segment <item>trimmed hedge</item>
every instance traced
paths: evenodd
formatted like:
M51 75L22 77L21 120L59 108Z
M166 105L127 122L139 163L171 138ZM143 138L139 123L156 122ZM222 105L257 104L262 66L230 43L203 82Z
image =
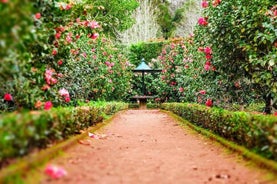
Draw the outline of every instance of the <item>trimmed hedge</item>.
M260 154L266 158L271 159L277 161L277 117L269 115L255 114L239 111L241 112L233 112L229 111L219 108L211 108L201 105L197 104L181 103L165 103L161 105L162 109L166 110L171 111L187 120L196 125L209 130L218 135L236 143L247 148L256 153Z
M38 148L38 149L45 148L51 144L65 139L72 135L81 133L79 132L93 125L102 120L104 115L110 115L118 111L129 108L127 103L113 102L106 103L104 102L93 102L95 103L90 103L85 106L62 108L56 108L46 111L35 111L19 113L16 112L0 116L0 167L7 159L25 155L31 151Z

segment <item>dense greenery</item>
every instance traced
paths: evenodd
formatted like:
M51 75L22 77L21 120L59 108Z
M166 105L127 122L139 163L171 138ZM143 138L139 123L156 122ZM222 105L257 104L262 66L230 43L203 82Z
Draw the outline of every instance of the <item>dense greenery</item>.
M209 130L227 139L245 147L270 159L277 160L277 135L276 124L277 118L274 116L253 114L245 112L233 112L218 108L211 108L201 105L197 104L181 103L164 103L161 107L166 110L172 111L173 112L194 124Z
M114 45L109 36L115 37L115 33L120 30L127 29L132 23L131 14L138 4L135 0L115 1L111 2L107 0L103 1L78 1L66 2L38 0L30 2L26 1L0 2L1 16L8 19L1 19L1 31L0 44L1 48L0 87L0 96L4 97L0 102L0 110L13 110L16 108L40 109L45 107L46 102L51 102L54 106L59 105L75 105L76 101L95 100L99 99L110 100L123 100L130 89L130 65L124 54Z
M196 28L195 35L197 46L202 47L210 47L212 51L209 61L216 69L213 77L224 76L226 91L233 91L234 87L239 88L243 88L247 85L251 85L250 91L255 91L257 95L265 99L267 107L266 112L270 114L270 102L271 98L275 99L277 89L276 74L277 32L277 15L276 10L277 6L275 0L230 0L226 1L213 1L213 5L209 0L204 8L204 15L199 20L199 26Z

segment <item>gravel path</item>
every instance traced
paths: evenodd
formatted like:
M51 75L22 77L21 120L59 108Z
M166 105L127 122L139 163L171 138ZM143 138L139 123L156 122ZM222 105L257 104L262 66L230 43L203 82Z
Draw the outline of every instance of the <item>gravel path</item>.
M74 184L120 184L142 184L147 183L152 184L211 184L272 184L277 183L266 178L268 172L249 166L248 162L243 161L240 157L234 154L227 153L226 149L214 142L194 132L188 128L181 128L174 119L163 113L158 110L130 110L117 114L113 121L96 133L100 135L107 135L100 139L88 138L80 141L79 144L75 145L68 149L64 155L51 161L51 163L62 167L67 171L67 175L59 179L53 179L43 174L40 183Z

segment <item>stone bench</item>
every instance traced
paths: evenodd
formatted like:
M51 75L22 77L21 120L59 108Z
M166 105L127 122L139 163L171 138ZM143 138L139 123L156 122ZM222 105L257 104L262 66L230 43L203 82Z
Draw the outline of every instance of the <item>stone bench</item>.
M147 98L148 99L153 99L156 97L154 96L147 96L143 95L145 96L135 96L131 97L131 99L135 99L139 105L139 109L146 109Z

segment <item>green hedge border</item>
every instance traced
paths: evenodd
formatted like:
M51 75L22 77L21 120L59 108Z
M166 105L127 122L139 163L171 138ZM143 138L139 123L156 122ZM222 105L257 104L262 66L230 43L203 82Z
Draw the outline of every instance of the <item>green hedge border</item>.
M186 126L198 132L212 140L215 140L230 150L240 154L240 155L249 160L253 161L256 165L269 170L275 173L277 173L277 164L275 161L269 160L248 150L248 149L242 146L240 146L233 142L227 140L219 136L214 134L208 130L204 129L193 124L179 116L169 111L163 110L161 111L165 113L177 120L181 125L182 126Z
M28 155L22 158L19 158L16 162L1 170L0 175L0 183L24 183L24 178L29 170L36 168L45 163L49 160L52 159L73 145L78 143L79 140L83 139L88 136L88 132L94 132L102 128L111 122L115 116L113 116L108 118L104 121L99 122L93 126L84 131L82 134L71 137L53 146L53 147L42 150L37 153L33 155ZM115 109L116 111L116 112L127 109L125 103L122 107L121 104L119 109L114 108L113 112L112 111L106 109L109 115L110 114L111 116L111 112L115 113Z
M271 160L268 168L274 168L271 170L277 170L276 162L277 156L277 117L269 115L246 113L248 112L235 112L229 111L219 108L214 107L212 108L197 104L181 103L165 103L161 105L161 109L173 112L174 113L188 121L194 125L194 129L201 128L201 133L204 130L209 131L223 139L218 141L227 146L233 144L230 148L235 147L234 145L238 145L242 148L236 148L237 151L243 153L243 155L252 155L249 157L256 157L257 154L261 156L261 158L253 160L261 160L256 162L261 164L264 162L268 163L267 160ZM249 153L245 150L242 150L243 147L251 151ZM229 140L225 143L223 142Z
M83 130L103 120L104 116L110 115L118 111L123 110L128 108L128 104L119 102L93 102L84 106L61 108L56 108L46 111L35 111L19 113L17 112L11 113L0 117L0 162L4 163L5 161L9 159L21 157L28 154L35 149L45 149L51 144L55 144L69 138L70 136L78 134Z

